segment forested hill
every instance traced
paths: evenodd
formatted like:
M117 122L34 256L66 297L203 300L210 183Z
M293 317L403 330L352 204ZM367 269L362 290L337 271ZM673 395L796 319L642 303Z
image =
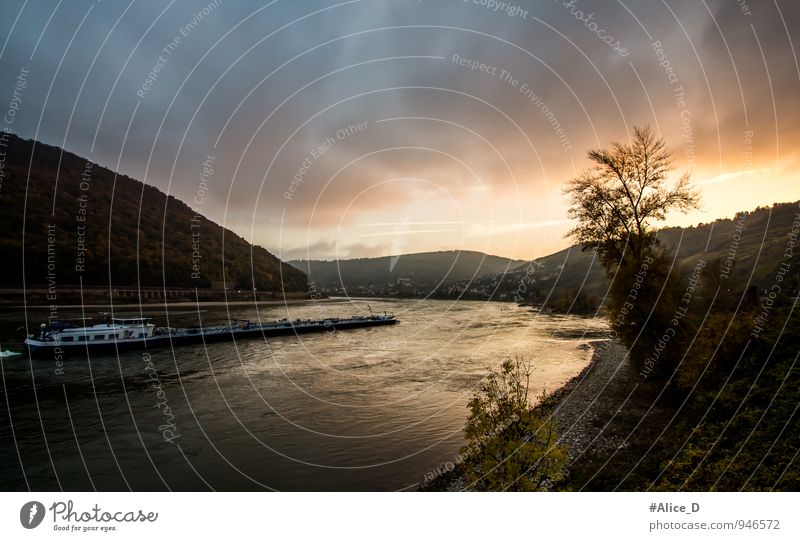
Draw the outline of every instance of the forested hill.
M224 279L229 288L257 288L261 291L299 291L306 289L306 275L283 262L262 247L252 245L234 233L197 214L181 201L139 181L112 171L59 148L3 133L0 150L4 151L0 193L0 222L3 232L0 242L0 285L16 287L23 284L23 271L27 286L42 285L95 285L206 288Z
M719 219L710 223L689 227L671 227L658 230L658 238L682 274L690 273L701 258L708 263L710 273L725 290L738 290L751 286L758 290L769 287L781 262L788 261L791 265L783 281L786 291L792 293L800 289L800 250L789 250L790 258L785 257L800 216L800 202L775 204L771 207L760 207L748 212L742 211L732 218ZM573 246L560 252L541 258L510 273L504 280L513 288L526 272L529 276L524 298L533 302L541 302L547 299L567 299L570 303L579 292L599 300L605 295L608 285L603 268L592 252L582 252L579 246Z
M416 287L432 288L455 281L473 279L487 274L504 273L526 262L490 255L480 252L463 250L416 253L403 255L328 261L312 260L289 261L289 263L307 273L316 286L325 289L367 287L371 284L387 284L402 278L408 280Z

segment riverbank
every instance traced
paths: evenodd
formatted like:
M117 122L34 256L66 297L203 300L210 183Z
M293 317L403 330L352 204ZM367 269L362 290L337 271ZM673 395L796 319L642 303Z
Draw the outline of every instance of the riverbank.
M617 411L640 380L628 362L627 351L622 345L610 340L591 342L594 352L588 366L559 389L548 396L536 409L550 415L558 428L560 443L568 446L570 459L572 463L584 455L590 447L598 451L618 448L621 443L616 437L604 431L607 426L609 414Z
M322 300L328 297L323 295L312 295L305 291L265 291L222 289L206 289L139 287L134 286L114 288L99 286L64 286L50 289L36 286L27 288L0 288L0 306L7 306L13 308L29 308L57 306L67 308L133 305L166 305L175 306L202 303L221 303L225 304L244 303L259 303L276 304L285 302Z
M629 446L631 432L641 425L643 419L664 414L660 408L651 407L651 402L645 398L651 396L650 391L630 364L626 348L611 340L599 340L589 343L594 350L591 360L583 370L561 387L546 397L535 409L551 417L557 426L560 442L568 447L569 461L566 478L555 486L553 490L584 490L592 488L592 484L610 457ZM450 471L446 471L436 478L422 484L419 489L425 491L459 491L468 489L460 467L456 467Z
M172 308L197 308L265 306L300 305L307 305L323 303L330 304L342 303L346 301L327 299L297 299L248 301L242 300L226 302L220 301L179 302L161 303L123 303L105 304L75 304L59 305L59 308L68 309L88 309L110 311L128 308L137 310L141 309ZM48 309L49 305L9 305L8 309Z

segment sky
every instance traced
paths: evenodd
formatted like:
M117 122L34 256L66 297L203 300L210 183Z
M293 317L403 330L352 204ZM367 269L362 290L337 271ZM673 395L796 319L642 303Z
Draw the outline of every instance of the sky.
M651 125L674 153L675 177L688 170L702 194L703 208L688 215L668 215L666 225L695 225L759 206L799 199L800 4L794 0L587 1L391 0L234 2L229 1L4 1L0 30L0 124L21 136L56 145L138 179L186 202L190 207L286 260L368 257L438 250L476 250L521 260L542 256L570 246L564 184L588 166L587 150L630 139L634 126Z

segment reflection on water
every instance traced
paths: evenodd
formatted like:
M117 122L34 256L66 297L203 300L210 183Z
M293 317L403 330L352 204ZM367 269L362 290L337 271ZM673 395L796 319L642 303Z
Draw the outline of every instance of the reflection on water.
M396 490L411 487L439 464L453 459L461 445L468 398L489 367L497 367L505 356L521 355L534 364L533 390L554 389L581 370L589 358L587 342L606 335L603 320L538 314L510 304L494 303L370 299L288 306L176 308L148 311L160 326L213 325L231 318L259 320L337 316L393 311L401 322L395 326L329 333L180 347L67 360L60 375L51 361L15 357L2 360L3 403L0 424L3 489L47 490L208 490L276 489L281 490ZM4 313L0 322L1 348L22 351L24 313ZM28 312L29 322L34 328L47 313Z

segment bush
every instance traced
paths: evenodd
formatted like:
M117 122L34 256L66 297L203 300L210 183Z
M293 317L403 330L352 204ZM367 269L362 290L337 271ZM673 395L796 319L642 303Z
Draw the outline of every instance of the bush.
M492 491L534 491L547 490L552 483L561 479L564 475L567 453L563 445L559 445L557 431L553 422L541 414L533 411L528 399L531 368L520 358L504 360L499 372L491 370L486 380L468 403L471 414L465 428L467 443L461 450L467 479L472 489Z

